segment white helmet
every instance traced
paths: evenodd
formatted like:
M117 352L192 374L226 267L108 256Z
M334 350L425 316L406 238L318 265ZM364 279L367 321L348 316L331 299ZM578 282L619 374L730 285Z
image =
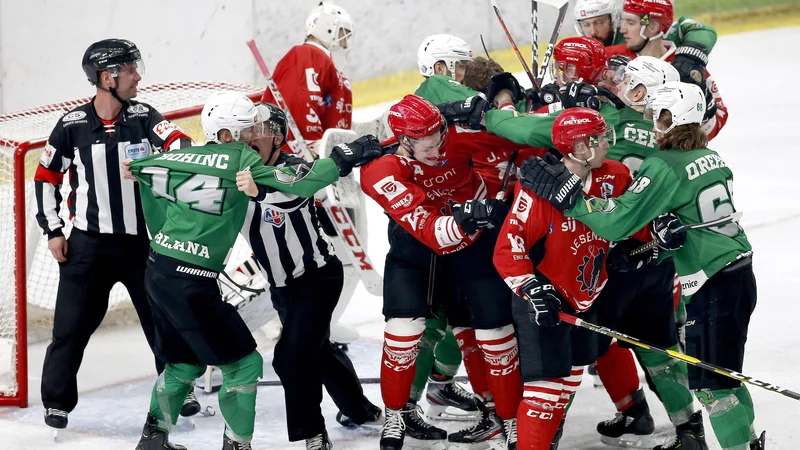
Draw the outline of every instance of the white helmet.
M664 109L672 112L672 124L665 130L656 129L665 134L677 126L695 123L701 124L705 115L706 107L705 96L701 88L694 84L676 81L667 83L655 90L651 104L647 109L657 127L657 120Z
M612 32L612 42L616 37L621 21L621 11L617 6L616 0L577 0L574 10L574 24L576 32L580 36L584 36L580 23L581 20L592 18L605 15L609 15L611 20Z
M241 131L245 128L251 127L258 122L258 111L251 100L243 94L232 92L220 92L212 95L206 102L201 113L201 123L205 136L209 141L218 142L218 134L220 130L226 129L231 132L234 141L239 141Z
M679 72L670 64L660 59L649 56L640 56L628 62L625 71L625 79L627 83L622 95L632 106L642 106L647 105L651 101L654 90L668 82L676 81L680 80ZM627 95L639 85L643 85L647 91L644 99L637 102L632 101Z
M329 51L349 48L352 43L353 31L353 21L349 13L339 6L322 0L319 5L311 10L305 21L306 36L313 36L319 40ZM346 45L341 45L343 40Z
M421 76L428 77L434 75L434 66L436 62L443 61L454 79L455 75L456 63L460 61L470 61L473 59L472 50L464 40L454 36L446 34L439 34L426 37L422 42L418 50L418 64Z

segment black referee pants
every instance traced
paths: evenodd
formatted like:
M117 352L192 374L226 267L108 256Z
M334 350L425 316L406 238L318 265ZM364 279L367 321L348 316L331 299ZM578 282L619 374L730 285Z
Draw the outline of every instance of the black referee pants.
M91 233L74 228L68 240L67 262L59 263L60 277L55 307L52 340L46 351L41 386L41 394L44 407L58 409L70 412L75 408L78 400L77 376L88 341L103 319L108 308L110 290L116 282L121 282L127 289L140 321L149 345L153 348L154 327L151 313L144 289L144 275L150 242L148 236L118 235ZM156 369L160 374L165 364L156 358Z
M370 404L364 397L361 385L352 363L345 353L329 342L330 324L333 311L339 300L343 284L343 273L342 264L337 258L333 258L320 269L307 270L303 275L280 287L270 289L272 302L282 322L283 330L274 352L273 366L282 383L285 394L288 433L290 441L304 440L323 432L325 428L321 407L323 384L339 409L358 424L368 421L366 406Z

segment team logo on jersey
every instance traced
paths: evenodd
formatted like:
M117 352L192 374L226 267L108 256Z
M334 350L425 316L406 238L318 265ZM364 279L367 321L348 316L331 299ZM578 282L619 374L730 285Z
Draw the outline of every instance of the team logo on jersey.
M600 193L602 198L604 199L608 199L613 197L614 189L614 185L606 181L602 181L600 188Z
M444 160L440 160L436 163L435 167L440 167L438 168L445 167L449 159L442 159Z
M310 168L303 164L296 166L277 168L273 173L276 181L290 186L306 177L313 169L313 162Z
M86 117L86 112L82 111L73 111L63 117L62 122L67 122L74 121L82 119Z
M128 113L133 114L145 114L149 112L149 108L141 104L135 104L130 106L127 110Z
M575 280L581 283L580 287L581 291L587 291L589 296L594 296L598 289L598 284L605 257L605 250L601 248L597 249L597 253L595 253L595 246L588 246L589 256L583 256L583 263L578 266L579 275Z
M264 222L279 228L283 226L285 222L285 214L270 208L266 208L264 212Z

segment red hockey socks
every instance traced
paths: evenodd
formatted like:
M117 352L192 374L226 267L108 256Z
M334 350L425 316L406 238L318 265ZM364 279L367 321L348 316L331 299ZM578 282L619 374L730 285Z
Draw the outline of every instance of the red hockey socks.
M563 390L559 379L525 383L523 401L518 405L517 418L518 448L528 450L549 450L563 416L565 406L569 399L569 394Z
M452 330L462 354L463 363L468 375L473 391L485 400L491 396L487 379L487 373L483 355L479 348L475 338L475 331L470 328L457 327Z
M619 412L627 410L633 403L632 394L640 388L640 382L633 354L629 349L620 348L617 342L613 342L604 356L598 358L596 362L596 369L598 374L612 401Z
M516 416L518 407L522 397L522 384L519 361L519 352L512 324L504 327L487 330L474 330L478 344L482 351L488 376L488 385L495 402L497 415L504 420L512 419Z
M381 366L380 380L382 398L386 407L392 409L401 409L408 401L412 384L415 374L415 364L417 355L419 351L419 343L425 328L425 318L392 318L387 321L384 334L384 343Z

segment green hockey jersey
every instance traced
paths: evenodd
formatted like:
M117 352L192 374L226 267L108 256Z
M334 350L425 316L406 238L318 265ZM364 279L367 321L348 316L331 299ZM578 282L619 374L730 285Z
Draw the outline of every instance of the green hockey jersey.
M464 86L459 82L448 76L435 74L423 81L417 89L414 94L427 100L435 105L451 101L463 100L467 98L479 94L479 92Z
M733 174L716 152L708 149L690 151L660 151L647 158L641 166L638 175L624 195L608 200L592 197L579 202L564 213L586 224L596 233L605 239L617 241L631 236L659 215L668 212L674 212L683 224L694 224L710 221L732 214L735 210L732 198ZM681 283L682 296L689 297L698 291L708 279L728 264L751 253L751 246L742 228L735 222L720 227L688 230L686 242L682 248L665 255L672 257Z
M673 23L663 39L671 41L678 47L687 42L696 42L704 44L710 54L716 43L717 37L717 31L712 27L695 20L687 16L681 16L678 20ZM621 31L617 30L613 45L625 44L624 36Z
M607 158L621 162L629 168L634 176L646 157L658 151L652 122L645 120L641 113L627 106L619 110L610 103L604 103L601 107L600 112L607 124L614 128L616 136L616 144L609 148ZM552 137L552 127L555 119L561 112L557 112L546 115L521 115L511 111L491 110L486 113L486 129L490 132L520 144L543 148L553 148Z
M259 155L243 142L228 144L211 144L158 154L130 162L131 169L138 182L144 217L152 236L151 247L157 253L216 271L223 270L229 253L244 222L250 197L236 188L236 172L250 170L256 184L307 198L339 178L339 171L333 160L323 159L312 163L280 168L264 165Z

